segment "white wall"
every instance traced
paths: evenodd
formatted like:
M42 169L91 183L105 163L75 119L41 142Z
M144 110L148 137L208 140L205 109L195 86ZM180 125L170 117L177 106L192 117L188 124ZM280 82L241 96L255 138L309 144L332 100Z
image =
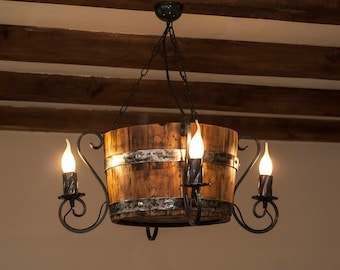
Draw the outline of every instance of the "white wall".
M14 270L19 269L31 270L44 269L83 269L146 269L150 270L213 269L256 269L269 270L306 269L310 270L329 269L338 269L340 262L339 252L340 242L339 228L340 224L339 206L340 182L340 144L320 143L270 142L270 150L274 163L274 193L279 197L280 219L276 229L264 235L253 235L239 227L233 219L229 224L201 227L160 229L158 238L153 243L147 240L143 228L121 226L112 224L108 218L95 230L86 234L74 234L64 229L58 220L57 213L60 201L56 198L62 193L60 165L60 159L65 146L64 137L69 137L75 148L77 135L1 131L0 156L1 175L0 186L0 229L0 269ZM80 191L88 194L85 198L89 203L89 215L93 215L92 206L101 203L100 192L94 184L86 169L78 160L78 176L80 183ZM237 198L243 208L251 208L253 201L249 198L256 193L257 172L253 172L246 182L246 187L242 187ZM91 151L97 167L102 169L102 153ZM241 160L247 160L246 153L240 153Z

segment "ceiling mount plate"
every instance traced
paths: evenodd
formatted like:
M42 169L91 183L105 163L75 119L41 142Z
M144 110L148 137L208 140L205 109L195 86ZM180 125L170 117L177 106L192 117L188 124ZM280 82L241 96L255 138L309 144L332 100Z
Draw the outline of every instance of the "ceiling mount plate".
M181 16L183 8L183 6L181 3L177 2L160 2L155 5L155 12L157 16L160 20L168 22L172 22L176 20Z

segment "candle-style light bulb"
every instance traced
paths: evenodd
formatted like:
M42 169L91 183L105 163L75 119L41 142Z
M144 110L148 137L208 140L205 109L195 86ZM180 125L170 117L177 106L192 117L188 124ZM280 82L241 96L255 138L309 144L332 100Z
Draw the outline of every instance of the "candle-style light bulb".
M61 164L63 172L66 173L75 172L76 166L75 160L72 153L70 143L68 139L66 139L66 143L67 145L63 155Z
M190 143L189 150L189 157L192 159L200 159L203 157L204 153L204 146L203 139L202 139L200 126L197 119L196 121L195 119L196 127L196 132L192 139Z
M268 144L266 141L265 146L265 151L263 156L260 162L259 169L260 175L268 175L268 176L272 175L273 166L272 163L269 153L268 148Z
M260 162L259 169L260 173L258 185L258 196L260 197L273 199L272 194L272 185L273 179L272 172L273 168L271 159L269 155L268 147L268 143L266 141L265 146L265 151L263 156ZM267 201L264 201L264 202L263 206L265 210L267 206Z

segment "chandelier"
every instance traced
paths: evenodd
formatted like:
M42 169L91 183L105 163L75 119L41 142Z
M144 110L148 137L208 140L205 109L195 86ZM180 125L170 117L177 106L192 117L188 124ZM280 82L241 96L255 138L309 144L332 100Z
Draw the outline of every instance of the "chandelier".
M277 198L272 195L272 165L268 150L268 143L265 144L265 151L260 163L260 174L258 182L258 194L252 197L255 201L252 213L257 218L265 218L269 219L264 227L259 229L249 226L245 221L240 209L234 202L234 197L239 186L258 160L261 146L258 140L251 136L239 136L237 132L231 129L219 126L200 123L193 101L172 23L182 15L182 4L177 2L162 2L155 5L155 13L166 25L165 30L153 50L150 58L142 70L140 77L132 88L115 119L113 129L103 134L95 131L88 131L81 134L78 139L77 146L78 154L91 171L103 191L105 199L93 224L85 228L77 228L69 224L67 217L71 214L76 217L82 217L86 214L87 206L82 197L86 194L78 192L78 184L74 158L71 151L71 146L68 140L62 160L63 178L63 195L59 196L62 201L58 213L60 221L65 228L76 233L84 233L95 229L104 219L109 211L112 222L118 224L145 227L148 240L156 240L159 227L175 227L209 225L229 222L232 216L245 229L253 233L265 233L274 228L277 223L279 215L278 208L274 202ZM156 54L162 54L164 62L166 79L168 87L181 115L181 121L165 124L149 124L123 127L121 121L135 93L139 88L141 81L147 74L153 59ZM90 147L95 150L103 148L106 179L106 185L83 154L81 147L83 138L88 135L95 136L97 143L89 143ZM172 49L190 109L189 116L182 107L170 79L168 54L169 44ZM238 144L241 139L252 139L256 145L256 155L236 182L236 174L239 167L238 150L242 151L246 149Z

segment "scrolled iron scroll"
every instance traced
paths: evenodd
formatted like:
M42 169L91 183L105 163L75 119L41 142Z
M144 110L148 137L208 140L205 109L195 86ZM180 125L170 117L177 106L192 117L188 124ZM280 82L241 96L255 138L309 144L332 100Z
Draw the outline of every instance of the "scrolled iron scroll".
M158 234L158 229L159 229L158 227L154 227L153 233L151 235L151 231L149 226L146 227L146 232L148 240L153 241L155 240Z
M95 131L88 131L81 134L78 139L77 146L78 153L83 161L89 168L96 179L100 185L104 193L105 197L105 202L101 205L98 216L94 223L88 227L79 229L74 227L67 223L66 217L71 213L76 217L82 217L86 214L87 210L86 204L80 197L86 195L83 193L77 193L70 196L60 196L63 200L59 208L58 215L60 221L64 227L70 231L77 233L85 233L90 231L94 229L101 224L107 214L109 206L109 200L107 190L105 185L95 170L85 157L81 149L81 143L83 138L88 135L95 135L99 139L99 143L97 144L90 143L89 145L92 149L99 150L103 145L103 138L101 134ZM63 216L63 207L68 200L70 203L70 208ZM75 202L77 202L81 205L82 209L81 213L77 213L74 208L75 206Z
M253 207L253 214L256 218L260 218L269 217L270 222L268 226L262 229L256 229L249 226L245 221L240 209L234 202L233 207L233 215L240 226L241 226L248 231L252 233L258 234L265 233L273 229L278 222L279 214L278 208L274 201L278 198L272 196L268 197L260 196L253 196L252 198L256 200ZM236 196L236 192L239 186L243 181L245 177L253 167L257 161L260 155L261 146L259 141L254 137L250 135L243 135L239 137L239 141L243 139L249 139L254 141L257 147L255 155L248 166L235 185L235 189L234 193ZM262 202L262 213L258 213L258 205ZM269 204L274 211L274 215L267 209ZM239 150L244 151L247 147L241 147L239 143Z

